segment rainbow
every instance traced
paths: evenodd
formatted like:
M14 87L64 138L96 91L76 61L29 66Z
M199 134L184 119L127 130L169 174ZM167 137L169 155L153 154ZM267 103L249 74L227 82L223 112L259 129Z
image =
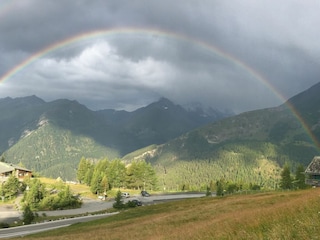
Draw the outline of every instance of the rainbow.
M283 96L259 73L235 57L226 52L225 52L213 45L207 43L198 39L187 36L182 34L178 34L173 32L160 30L156 29L136 28L114 28L116 29L99 30L82 33L63 40L55 43L44 48L37 52L20 63L0 77L0 83L7 80L28 66L46 55L64 47L72 44L78 42L90 39L94 39L99 37L103 37L117 35L139 35L137 34L165 37L175 39L182 41L186 41L192 44L196 45L225 59L233 63L246 71L250 75L254 78L258 80L275 94L279 99L284 100Z
M9 79L16 74L21 71L29 65L48 54L64 47L81 41L93 39L100 37L104 37L116 35L147 35L165 37L187 42L200 47L224 59L229 61L244 70L250 75L268 88L281 100L286 103L289 109L301 124L305 131L318 149L320 146L317 140L304 120L300 115L281 93L266 80L261 74L239 59L213 45L198 39L178 33L158 29L138 28L112 28L110 29L105 29L86 32L79 34L55 43L44 48L24 60L0 77L0 84Z

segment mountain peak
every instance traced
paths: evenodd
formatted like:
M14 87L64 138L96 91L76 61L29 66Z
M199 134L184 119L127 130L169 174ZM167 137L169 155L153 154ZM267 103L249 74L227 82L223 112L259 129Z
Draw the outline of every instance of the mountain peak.
M148 105L147 106L136 110L137 111L138 111L139 113L140 109L153 109L153 108L165 110L176 108L183 108L179 105L177 105L173 103L173 102L166 98L162 97L159 100Z
M41 105L45 103L45 101L38 97L34 95L30 95L32 96L20 97L14 98L8 97L0 99L0 106L6 107L10 106L15 108L18 107L25 107L32 106Z
M153 103L154 104L149 104L152 105L158 105L166 109L170 107L170 106L174 107L172 106L178 106L168 99L164 97L161 97L158 101Z
M308 89L289 99L286 104L290 105L297 111L302 115L307 116L306 120L311 125L320 120L319 112L320 110L319 104L320 100L320 82L319 82Z
M316 98L318 100L320 99L319 91L320 93L320 82L312 86L306 90L296 95L288 100L288 102L294 105L298 104L298 105L307 103L312 99L313 102L315 99ZM319 101L315 101L318 102L320 102Z
M170 104L174 105L174 103L167 98L163 97L161 97L157 102L159 103Z

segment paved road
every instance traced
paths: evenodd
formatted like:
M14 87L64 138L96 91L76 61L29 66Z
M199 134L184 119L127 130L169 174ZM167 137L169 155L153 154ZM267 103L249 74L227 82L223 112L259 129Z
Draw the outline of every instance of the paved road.
M110 208L112 208L114 201L105 201L89 199L83 199L83 203L81 208L67 210L47 211L41 211L37 213L41 216L43 213L49 216L74 215L88 213L96 212ZM124 199L124 203L130 200L137 199L141 201L144 205L153 204L154 204L160 201L165 201L182 199L191 198L196 198L205 196L205 194L198 193L194 194L174 194L152 195L149 197L136 196L132 196L129 198Z
M16 210L14 205L10 204L3 204L1 205L0 206L0 222L12 223L13 222L17 220L22 214L22 213Z
M41 211L37 213L40 215L45 214L48 216L74 215L81 214L96 212L110 208L112 208L113 201L104 201L92 199L83 199L83 203L81 208L65 210L47 211ZM160 201L176 200L181 199L202 197L206 194L197 193L195 194L173 194L153 195L149 197L133 196L129 198L125 199L125 201L134 199L138 199L145 205L149 204L153 204ZM17 210L11 205L0 205L0 222L12 222L22 217L22 212Z
M84 198L83 203L81 208L65 210L47 211L41 211L37 212L40 216L44 214L48 216L58 216L75 215L89 213L96 212L107 209L112 207L113 202L102 201L98 200L89 199L85 199ZM21 211L17 211L12 205L0 205L0 222L12 223L13 222L18 220L22 218L22 213Z
M37 213L40 215L44 214L48 216L58 216L75 215L96 212L110 208L112 208L113 201L104 201L92 199L83 199L83 203L81 208L67 210L45 211L41 211ZM133 196L124 200L125 202L134 199L138 199L145 205L153 204L158 202L165 201L192 198L202 197L206 195L197 193L195 194L174 194L152 195L149 197ZM17 210L11 205L0 205L0 222L4 222L11 223L22 218L22 212Z
M97 212L110 208L112 208L113 202L114 201L104 201L92 199L87 198L89 199L83 199L83 203L81 207L81 208L72 209L66 210L46 211L40 211L37 213L41 216L42 214L46 214L48 216L75 215L89 213Z
M92 215L81 217L75 218L65 219L54 221L43 223L34 224L23 226L4 229L0 229L0 239L3 238L9 238L23 236L33 234L39 232L55 229L68 226L75 223L84 222L90 221L103 218L117 214L117 212L113 213L96 215Z
M16 236L23 236L42 231L45 231L57 228L69 226L70 225L79 222L91 221L97 219L107 217L113 214L102 214L100 215L96 215L66 219L44 223L33 224L24 226L11 228L7 229L0 229L0 238L8 238ZM38 212L39 216L44 213L48 216L59 216L74 215L86 213L90 213L112 208L113 201L104 201L88 199L84 199L84 202L81 208L68 210L52 211ZM156 204L160 202L176 200L190 198L196 198L205 196L205 194L174 194L170 195L154 195L149 197L133 196L123 200L126 202L133 199L138 199L145 205ZM13 220L21 218L22 213L15 210L11 207L2 205L0 211L0 222L8 222L8 220Z

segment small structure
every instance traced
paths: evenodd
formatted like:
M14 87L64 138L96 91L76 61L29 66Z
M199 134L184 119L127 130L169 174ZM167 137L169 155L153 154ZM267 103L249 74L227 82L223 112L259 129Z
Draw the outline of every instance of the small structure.
M311 162L308 166L305 171L306 178L305 183L306 181L306 184L314 186L320 186L320 156L315 156Z
M15 175L19 180L23 180L26 176L32 176L32 171L25 168L21 167L17 165L1 162L0 163L0 182L4 182L10 175L15 174Z

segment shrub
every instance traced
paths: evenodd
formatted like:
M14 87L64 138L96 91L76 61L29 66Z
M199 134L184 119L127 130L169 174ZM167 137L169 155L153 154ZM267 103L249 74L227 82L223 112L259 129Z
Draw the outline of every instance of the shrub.
M23 213L23 220L24 224L29 224L34 220L35 216L31 209L29 205L26 205L26 206Z
M132 208L137 206L135 202L132 201L128 201L126 205L128 208Z
M206 192L206 196L211 196L211 191L209 186L207 186Z
M216 195L219 196L223 196L224 194L223 184L222 181L218 181L216 182L217 188Z
M0 222L0 228L9 228L10 226L8 223Z

